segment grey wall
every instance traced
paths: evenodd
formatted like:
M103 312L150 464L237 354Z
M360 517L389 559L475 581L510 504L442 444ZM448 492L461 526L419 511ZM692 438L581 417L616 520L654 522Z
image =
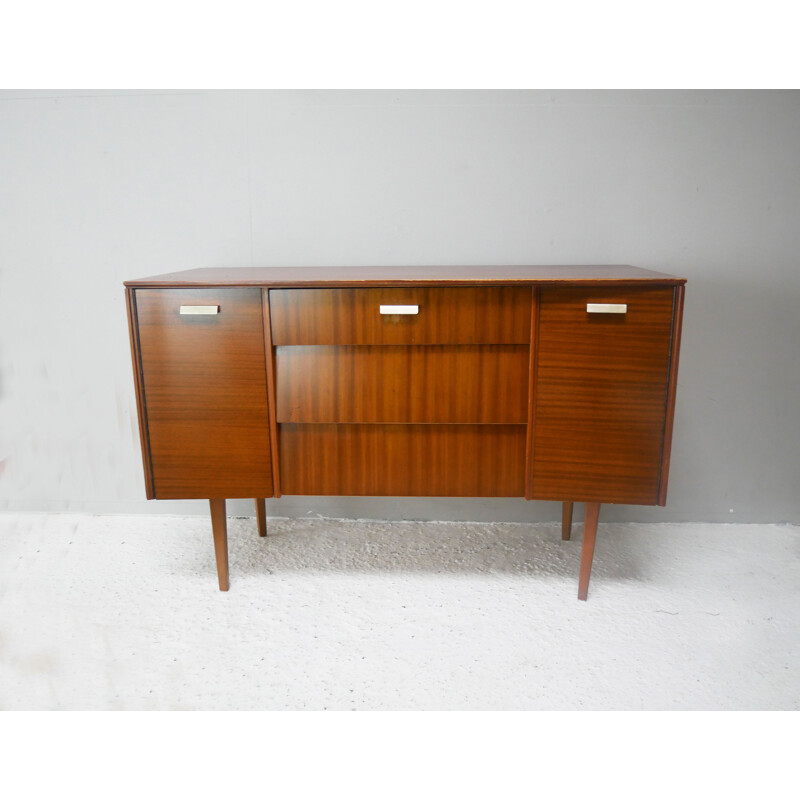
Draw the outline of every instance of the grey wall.
M800 92L445 92L1 93L0 115L0 510L207 513L204 502L148 502L144 499L122 280L197 266L628 263L686 276L688 285L668 508L614 507L603 512L606 520L800 521ZM512 520L555 519L555 504L518 501L283 498L269 503L271 514ZM231 504L234 513L251 513L244 501Z

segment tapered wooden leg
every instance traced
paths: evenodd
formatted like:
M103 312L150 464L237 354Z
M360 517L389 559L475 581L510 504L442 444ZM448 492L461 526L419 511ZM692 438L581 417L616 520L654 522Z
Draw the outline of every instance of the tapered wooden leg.
M586 601L587 597L593 558L599 513L601 503L586 503L585 509L584 526L579 582L578 599Z
M219 584L220 591L228 591L229 585L227 534L226 513L226 499L209 499L210 506L213 536Z
M573 502L563 502L562 507L562 540L569 540L571 535L572 518L573 510Z
M266 506L265 499L256 498L255 502L257 523L259 536L266 537L267 533L267 529Z

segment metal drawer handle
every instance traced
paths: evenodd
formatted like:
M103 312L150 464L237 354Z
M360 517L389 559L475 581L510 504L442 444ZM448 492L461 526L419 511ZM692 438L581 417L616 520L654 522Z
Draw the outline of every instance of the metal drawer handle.
M415 315L419 313L419 305L380 305L380 314L385 315Z
M627 304L590 303L587 303L586 310L589 313L623 314L627 314Z
M209 315L218 314L220 310L220 305L182 305L180 308L180 315Z

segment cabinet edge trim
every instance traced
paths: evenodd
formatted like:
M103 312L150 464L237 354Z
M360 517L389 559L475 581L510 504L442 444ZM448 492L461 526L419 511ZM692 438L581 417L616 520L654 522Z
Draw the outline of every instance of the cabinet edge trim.
M126 300L134 380L137 408L137 413L144 471L146 494L147 499L156 499L155 491L146 407L139 336L138 317L135 294L136 290L132 288L126 288Z

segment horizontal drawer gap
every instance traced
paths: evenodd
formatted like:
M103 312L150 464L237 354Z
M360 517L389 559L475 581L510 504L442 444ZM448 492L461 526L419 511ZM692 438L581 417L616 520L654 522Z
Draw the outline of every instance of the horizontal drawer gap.
M382 426L413 427L441 426L452 427L479 427L483 428L502 427L527 427L527 423L488 422L484 423L468 422L401 422L393 421L363 422L341 421L323 421L295 422L277 419L278 425L289 425L301 427L305 426L309 427L317 425L336 426L351 426L378 427Z

